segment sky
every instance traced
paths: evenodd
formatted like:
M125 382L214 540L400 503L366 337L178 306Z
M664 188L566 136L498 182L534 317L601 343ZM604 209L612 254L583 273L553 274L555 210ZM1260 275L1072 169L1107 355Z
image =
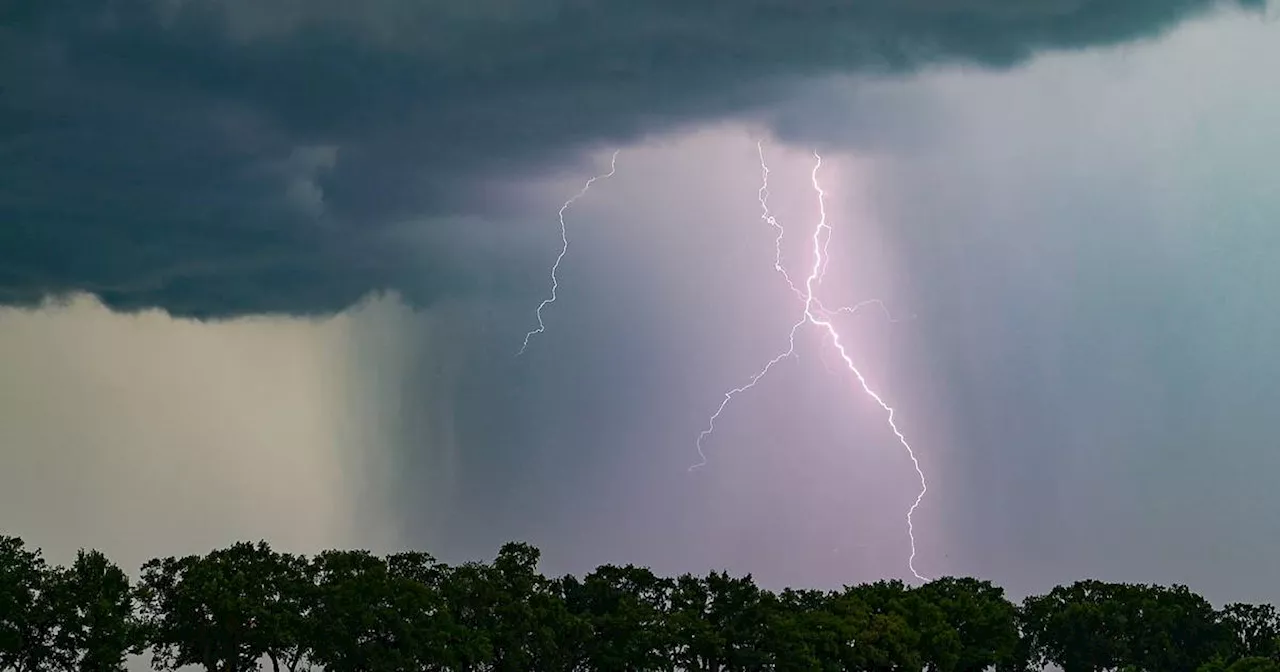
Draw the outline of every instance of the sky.
M700 459L694 442L723 398L783 350L803 307L774 268L776 231L761 217L762 153L769 169L769 208L786 230L779 259L800 279L813 262L811 237L821 211L811 178L817 156L831 243L820 299L829 307L883 301L833 321L848 352L914 449L929 487L913 518L919 573L989 577L1018 596L1081 578L1187 584L1214 600L1280 601L1275 490L1278 314L1280 189L1270 165L1280 149L1279 28L1260 2L1025 0L668 3L566 2L96 0L23 5L0 32L0 456L0 531L22 535L58 561L89 545L134 568L145 559L262 538L289 550L422 548L450 561L491 556L503 541L527 540L543 548L545 572L585 572L599 564L635 562L669 574L725 568L779 588L910 577L906 512L921 490L916 471L877 407L814 328L797 331L796 353L725 407ZM590 177L608 172L614 149L617 169L563 212L570 242L541 334L517 357L561 245L557 211Z

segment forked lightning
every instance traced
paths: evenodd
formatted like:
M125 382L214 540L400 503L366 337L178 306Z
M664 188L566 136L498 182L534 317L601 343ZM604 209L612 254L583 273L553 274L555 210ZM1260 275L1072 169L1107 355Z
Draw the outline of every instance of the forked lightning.
M928 490L926 479L914 450L895 422L895 412L871 386L854 363L831 320L833 315L839 313L853 313L863 307L874 304L888 312L881 301L874 299L833 311L826 309L815 294L815 286L821 283L827 269L832 228L828 223L825 207L825 194L817 178L823 160L818 153L814 153L815 163L811 175L811 182L818 197L820 216L812 236L813 264L803 286L797 286L781 262L784 228L770 212L767 203L769 170L764 159L762 145L758 144L763 182L758 194L764 221L776 230L774 268L785 280L791 289L803 302L803 312L788 332L788 347L749 378L746 383L727 392L695 442L700 461L690 467L691 471L707 464L704 442L715 432L716 421L735 396L752 388L779 362L796 354L795 336L801 327L809 324L824 330L824 343L828 337L847 368L854 376L862 389L886 414L889 427L910 458L920 482L920 491L906 514L907 530L910 546L908 568L918 580L928 579L915 569L916 543L914 532L914 515Z
M897 322L880 299L870 299L854 305L831 310L827 309L816 295L816 286L822 284L830 259L829 250L832 228L828 223L825 207L825 194L817 178L823 161L818 153L814 153L815 163L811 175L812 185L818 197L820 216L812 235L813 263L803 285L797 285L782 262L782 244L786 231L768 208L769 184L769 170L764 157L762 143L757 144L763 180L758 195L763 221L776 230L774 268L783 278L791 290L802 302L802 313L788 331L788 347L768 362L742 385L727 391L695 443L700 461L690 467L690 472L708 464L704 444L715 432L717 420L736 396L752 388L776 365L787 358L796 355L796 335L804 325L811 325L823 330L823 345L829 339L848 370L853 374L862 390L887 414L887 424L910 458L920 482L920 491L906 514L907 530L910 546L908 568L917 579L928 580L915 569L916 545L914 530L914 515L927 492L927 482L914 450L896 423L895 412L869 384L848 353L832 320L836 314L852 314L868 306L877 305L891 320ZM551 295L539 304L536 310L537 327L527 333L518 354L524 354L533 336L546 331L542 311L557 300L559 268L568 251L569 242L565 217L566 210L575 202L586 195L594 182L615 175L618 150L612 153L609 172L591 177L576 194L563 203L558 213L562 243L561 249L551 269Z

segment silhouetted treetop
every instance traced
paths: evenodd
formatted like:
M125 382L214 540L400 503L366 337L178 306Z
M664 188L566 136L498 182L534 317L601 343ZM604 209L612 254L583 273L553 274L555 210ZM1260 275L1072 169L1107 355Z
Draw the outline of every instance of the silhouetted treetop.
M775 593L758 586L752 577L716 573L662 577L643 567L604 565L581 577L547 578L538 571L539 549L524 543L504 544L493 561L449 565L419 551L380 556L363 550L329 550L310 557L278 552L265 543L239 543L198 556L158 558L143 564L136 582L101 553L82 550L68 567L51 565L19 538L0 536L0 670L19 672L119 672L130 655L149 653L151 667L159 672L195 667L210 672L302 672L318 668L333 672L835 672L839 671L1022 672L1051 665L1068 672L1280 672L1280 614L1270 605L1232 603L1217 609L1186 587L1080 581L1013 603L990 581L948 576L917 586L886 580L829 591L789 588Z

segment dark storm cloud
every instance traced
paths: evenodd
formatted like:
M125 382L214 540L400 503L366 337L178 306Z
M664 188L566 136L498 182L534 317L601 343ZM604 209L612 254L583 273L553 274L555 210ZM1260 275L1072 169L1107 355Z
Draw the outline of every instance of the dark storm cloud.
M342 309L370 290L398 289L413 302L429 302L443 293L516 286L523 271L517 263L478 275L450 251L449 240L490 219L513 220L512 198L500 185L541 167L571 162L584 150L707 119L764 112L799 80L839 73L904 73L932 64L960 61L1003 68L1043 51L1107 44L1150 36L1218 4L1215 0L822 0L620 1L372 0L358 3L327 0L47 0L39 2L0 3L0 303L31 305L50 295L88 289L119 310L158 306L177 314L215 316L263 312L316 313ZM406 238L410 225L444 233Z

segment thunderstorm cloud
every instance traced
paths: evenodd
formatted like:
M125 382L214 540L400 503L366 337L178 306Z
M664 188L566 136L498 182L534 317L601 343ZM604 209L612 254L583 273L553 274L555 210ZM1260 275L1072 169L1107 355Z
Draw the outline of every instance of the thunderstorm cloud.
M340 311L374 290L395 290L419 306L467 291L515 292L537 268L513 257L481 272L449 251L466 240L495 240L511 232L478 228L519 226L517 195L508 185L544 170L574 164L587 150L724 118L777 121L779 106L806 81L834 75L879 78L953 63L1003 69L1043 53L1147 39L1221 5L1262 6L1260 0L812 0L647 0L465 0L217 0L9 0L0 8L0 304L23 306L86 290L117 311L158 307L178 316L219 317L258 313L313 314Z

